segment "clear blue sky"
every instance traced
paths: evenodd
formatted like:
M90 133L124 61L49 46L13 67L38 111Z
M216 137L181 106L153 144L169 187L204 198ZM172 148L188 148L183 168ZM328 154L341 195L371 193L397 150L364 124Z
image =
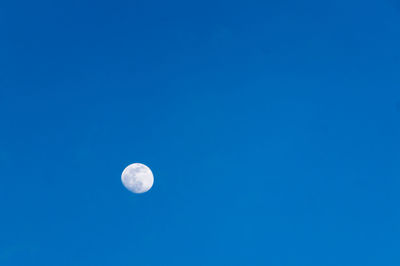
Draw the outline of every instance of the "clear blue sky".
M0 2L0 265L81 266L136 265L140 266L303 265L309 266L400 265L400 4L398 0L280 1L31 1L17 0ZM155 183L151 191L142 195L130 194L120 183L120 175L125 166L134 162L144 163L154 171Z

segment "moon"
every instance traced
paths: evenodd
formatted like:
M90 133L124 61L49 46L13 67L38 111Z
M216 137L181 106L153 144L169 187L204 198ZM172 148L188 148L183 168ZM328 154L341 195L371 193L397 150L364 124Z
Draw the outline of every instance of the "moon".
M143 164L139 163L133 163L126 167L122 173L121 180L126 189L134 193L139 194L144 193L150 190L153 185L154 181L153 174L149 167Z

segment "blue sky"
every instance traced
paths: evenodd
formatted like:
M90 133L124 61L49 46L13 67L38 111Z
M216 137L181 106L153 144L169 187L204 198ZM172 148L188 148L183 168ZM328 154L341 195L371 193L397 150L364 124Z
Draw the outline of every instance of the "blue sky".
M400 107L400 4L397 0L374 1L207 1L1 1L0 9L0 266L27 265L138 265L142 266L163 265L316 265L400 265ZM154 188L142 195L130 194L119 181L123 168L134 161L149 165L155 176Z

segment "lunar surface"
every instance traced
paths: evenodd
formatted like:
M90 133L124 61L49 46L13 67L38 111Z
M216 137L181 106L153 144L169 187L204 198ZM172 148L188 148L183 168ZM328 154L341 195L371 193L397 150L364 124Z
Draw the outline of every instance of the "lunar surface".
M138 163L134 163L126 167L123 172L121 176L121 180L124 186L130 191L134 193L142 193L146 192L151 189L153 185L154 179L152 171L146 165Z

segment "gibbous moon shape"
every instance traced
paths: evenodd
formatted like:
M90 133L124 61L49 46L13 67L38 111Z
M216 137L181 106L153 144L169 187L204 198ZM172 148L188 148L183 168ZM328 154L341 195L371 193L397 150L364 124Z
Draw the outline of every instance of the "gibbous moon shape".
M138 163L133 163L125 168L121 176L121 180L124 186L130 191L134 193L143 193L148 191L153 185L154 179L152 171L146 165Z

